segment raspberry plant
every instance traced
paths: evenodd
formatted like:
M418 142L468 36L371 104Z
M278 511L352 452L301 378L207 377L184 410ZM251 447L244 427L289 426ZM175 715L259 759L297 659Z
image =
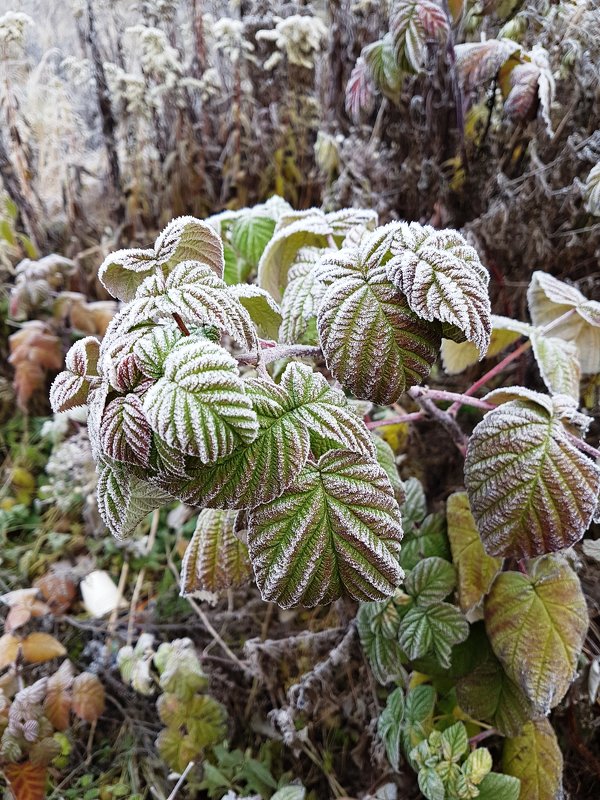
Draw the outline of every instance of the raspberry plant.
M487 272L476 251L460 233L401 221L378 227L376 213L352 208L326 214L317 208L296 212L276 197L258 208L219 214L205 221L185 216L170 223L151 249L122 250L107 257L98 274L109 292L124 303L101 342L90 336L76 342L50 392L55 412L88 403L88 424L99 475L98 506L108 527L116 537L128 537L151 510L177 500L203 509L183 562L182 593L213 592L245 581L252 570L263 598L284 606L326 604L345 594L361 602L356 624L377 680L397 684L378 726L392 765L397 767L401 750L418 773L421 790L431 800L482 797L529 799L560 796L560 772L542 756L558 749L545 715L563 698L575 674L588 624L584 595L565 550L582 538L597 508L600 485L599 453L583 439L591 420L578 409L580 374L599 371L600 305L547 274L535 272L528 295L532 324L491 315ZM447 515L427 515L426 501L417 481L400 482L393 452L376 431L386 425L427 418L440 425L465 457L464 488L448 498ZM447 372L457 374L473 362L502 352L522 336L526 340L462 394L422 386L440 352ZM501 387L480 398L473 395L531 346L548 394L518 386ZM503 774L493 773L490 752L476 745L490 732L506 737ZM485 413L468 440L457 423L456 413L466 403ZM427 675L428 686L415 686L408 679L410 670ZM421 410L397 413L403 397ZM554 794L526 788L547 785Z

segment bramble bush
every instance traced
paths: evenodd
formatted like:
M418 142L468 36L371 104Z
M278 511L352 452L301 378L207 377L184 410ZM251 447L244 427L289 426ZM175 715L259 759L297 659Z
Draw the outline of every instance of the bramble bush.
M401 221L379 226L376 213L361 209L295 211L277 197L259 207L220 213L203 221L185 216L171 221L150 249L121 250L105 258L98 276L108 291L123 304L101 342L91 335L74 343L49 395L55 412L87 404L89 433L99 476L98 505L107 526L116 537L128 537L151 510L176 500L203 509L183 561L182 594L212 592L241 583L253 573L263 598L284 607L324 605L346 594L360 602L355 625L377 682L392 686L377 727L393 769L403 756L418 774L420 790L430 800L524 800L561 797L561 751L547 717L574 680L588 626L586 603L569 548L581 539L597 511L600 488L599 452L584 440L591 419L579 409L580 376L600 372L600 304L544 272L534 273L528 292L530 323L491 315L487 272L474 248L459 232ZM391 426L429 419L464 455L464 488L448 496L445 511L428 515L425 493L418 479L400 480L394 454L382 434ZM440 352L446 372L456 375L478 360L495 357L519 340L523 342L462 393L423 386ZM546 392L504 384L505 368L531 347ZM480 743L490 736L504 737L502 764L494 772L491 752ZM457 421L458 411L467 405L483 416L471 432ZM475 394L490 382L501 383L482 397Z

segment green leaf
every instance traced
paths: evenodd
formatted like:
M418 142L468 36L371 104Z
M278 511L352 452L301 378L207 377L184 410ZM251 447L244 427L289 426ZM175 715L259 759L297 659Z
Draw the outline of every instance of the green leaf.
M264 599L275 601L285 608L300 603L310 606L331 601L340 596L343 590L360 600L380 600L392 594L403 576L397 559L402 530L399 510L386 475L378 464L363 455L345 450L333 450L324 454L317 464L309 461L283 496L252 510L249 517L248 546L258 586Z
M282 318L280 308L266 291L252 284L236 284L229 287L229 291L247 311L259 334L264 339L277 340Z
M172 496L130 473L126 468L102 458L97 464L98 476L97 495L99 512L104 522L115 537L121 539L131 534L137 526L152 511L172 501Z
M183 337L182 333L174 322L160 325L153 325L142 331L138 332L134 342L132 351L137 365L143 374L149 378L156 380L162 376L164 371L164 363L169 354L175 346Z
M527 295L530 315L535 326L540 327L552 325L551 336L563 339L576 345L583 374L594 374L600 371L600 302L589 300L575 287L541 271L535 271L532 276ZM569 317L564 316L571 311Z
M454 645L465 640L469 632L469 624L460 612L453 606L448 603L436 602L426 606L416 605L407 612L401 622L399 644L411 660L416 659L431 652L441 665L449 668L451 651Z
M460 721L442 731L441 740L442 755L445 761L457 762L467 753L469 746L467 731L465 725ZM490 759L490 769L491 767L491 757Z
M437 355L441 341L441 325L437 322L427 322L411 311L405 298L387 278L385 262L396 224L390 224L365 236L358 247L348 247L323 258L319 267L321 279L328 287L318 311L319 338L328 367L335 377L358 397L384 405L395 402L407 389L423 380L428 374Z
M305 800L306 796L306 789L302 786L294 785L290 785L281 788L272 796L271 800Z
M462 709L473 718L491 724L504 736L517 736L524 724L535 715L533 706L515 682L507 675L493 652L489 652L482 663L478 665L471 673L459 679L456 685L457 699Z
M396 60L393 41L389 34L383 38L364 47L361 54L368 66L371 77L377 88L385 95L397 99L402 83L403 76Z
M429 800L444 800L445 796L445 789L442 780L434 768L426 767L423 769L419 770L418 777L419 788L425 797Z
M560 800L564 797L562 785L563 757L554 732L549 721L544 718L527 723L519 737L506 739L504 744L502 764L505 773L519 779L521 784L519 797L523 800Z
M275 229L276 223L275 219L255 213L249 212L235 220L231 229L231 243L237 252L254 267L257 266L265 248L272 237Z
M447 597L454 588L456 583L456 575L453 565L441 558L431 557L425 559L418 563L405 580L405 591L414 598L420 606L430 605Z
M494 579L502 565L502 560L487 555L482 544L475 522L471 513L467 493L458 492L451 495L447 501L447 513L448 535L452 551L452 559L458 570L458 598L461 609L465 614L478 604L489 590Z
M282 215L277 223L273 236L268 243L258 265L258 285L264 289L277 301L281 301L283 292L288 282L288 273L297 256L299 249L306 247L328 248L328 236L333 235L333 229L322 211L314 209Z
M167 719L166 713L175 713L178 708L178 713L187 714L187 705L197 692L207 687L208 680L202 669L192 643L189 639L176 639L170 642L162 643L153 657L154 663L160 675L159 683L164 692L182 702L183 706L165 702L165 707L160 706L161 716L166 724L181 725L180 721Z
M388 760L395 771L399 770L402 725L404 720L405 703L403 689L399 687L388 695L385 708L379 717L377 730L380 738L384 744Z
M578 357L578 350L575 344L564 340L558 337L546 336L537 332L531 335L531 342L534 355L542 378L549 392L553 394L567 394L579 402L581 369Z
M183 556L181 572L181 595L186 596L200 592L212 594L217 593L225 589L240 586L248 580L252 573L247 547L236 535L235 531L239 512L204 509L199 513L195 530Z
M529 558L570 546L582 537L592 518L600 489L600 468L576 447L560 419L561 410L558 401L553 404L547 396L528 391L527 395L508 402L488 412L475 429L469 441L465 466L465 481L473 514L485 548L489 555L522 558Z
M374 676L378 682L384 685L393 681L400 681L405 675L403 664L405 657L399 645L397 640L400 617L392 600L385 603L361 603L357 616L357 628L363 649L368 659ZM395 632L388 631L390 617L394 620Z
M479 791L478 800L519 800L521 784L519 779L515 777L498 773L490 772L478 787Z
M175 267L166 279L159 275L154 275L146 280L137 291L135 301L130 305L129 315L140 321L144 318L154 319L159 314L171 319L176 313L187 326L213 326L232 337L237 344L249 350L257 348L257 336L249 314L227 286L207 265L191 261L184 261Z
M435 689L429 685L419 685L407 693L405 699L404 722L401 736L403 751L407 754L433 731L433 716L437 697Z
M197 760L201 750L194 742L190 735L182 735L178 729L165 728L160 731L155 743L158 753L163 761L173 770L180 774L184 771L190 761Z
M480 261L477 253L458 232L450 230L441 231L413 222L400 224L391 244L392 259L387 263L387 278L406 296L410 308L423 319L431 321L438 320L458 328L478 349L482 358L489 347L491 330L491 312L488 292L489 274Z
M299 250L289 270L288 276L289 280L284 292L281 305L282 320L279 335L281 341L285 343L311 343L306 340L312 322L316 324L317 310L325 290L325 286L319 280L319 272L317 265L323 255L330 251L314 247L304 247ZM313 343L318 344L318 336Z
M547 556L532 562L528 576L517 572L504 572L497 577L485 601L485 615L486 629L493 648L509 677L518 684L537 709L545 714L561 700L572 682L589 623L586 603L577 575L564 560L553 556Z
M143 406L152 430L170 446L197 457L204 463L209 464L229 454L238 446L251 443L257 437L258 421L244 383L239 376L237 362L221 347L205 339L186 337L167 357L164 363L164 374L144 395Z
M414 527L425 519L427 512L427 503L425 493L421 483L416 477L410 477L404 482L406 497L404 502L401 507L403 523L406 533L412 533Z
M421 560L431 557L438 557L447 561L451 560L450 548L446 534L446 518L441 512L427 516L418 527L413 528L411 533L406 534L403 541L401 556L401 564L404 570L412 570Z
M491 771L493 763L491 755L488 749L483 747L479 747L470 753L462 766L463 773L468 780L475 785L479 785Z
M377 461L386 473L394 491L394 495L399 504L403 503L405 499L404 483L400 479L394 453L389 444L379 436L373 434L372 439L375 446Z

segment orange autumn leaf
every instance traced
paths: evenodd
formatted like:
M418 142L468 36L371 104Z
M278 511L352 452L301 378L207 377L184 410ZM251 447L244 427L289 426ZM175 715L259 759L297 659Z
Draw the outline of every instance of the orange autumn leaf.
M4 774L11 791L14 800L44 800L46 795L45 788L47 771L45 767L41 766L36 766L28 761L27 762L15 764L9 764L3 767Z
M5 633L0 639L0 669L3 669L11 664L16 660L20 644L20 640L16 637L9 633Z
M65 613L69 608L76 594L76 586L72 577L64 571L55 569L51 569L46 573L35 581L35 585L39 590L51 609L52 613L59 615Z
M95 722L103 712L105 707L105 696L104 687L96 675L88 672L83 672L74 679L72 687L72 708L75 714L81 719L88 722Z
M23 656L26 661L30 663L41 663L66 654L66 650L62 644L54 637L45 633L36 632L28 635L21 643Z
M56 730L62 731L68 728L72 700L71 689L73 682L73 667L69 661L65 660L57 671L48 679L46 696L44 700L44 712Z

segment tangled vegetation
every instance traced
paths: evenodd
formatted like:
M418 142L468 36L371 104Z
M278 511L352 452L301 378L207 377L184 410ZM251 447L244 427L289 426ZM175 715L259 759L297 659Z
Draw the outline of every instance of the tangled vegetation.
M1 335L0 446L2 452L0 601L5 611L0 647L0 773L13 800L192 798L215 800L396 800L547 800L596 798L598 783L600 449L600 297L595 267L600 249L600 18L592 2L409 0L294 3L146 0L137 3L79 0L69 7L30 0L0 16Z

